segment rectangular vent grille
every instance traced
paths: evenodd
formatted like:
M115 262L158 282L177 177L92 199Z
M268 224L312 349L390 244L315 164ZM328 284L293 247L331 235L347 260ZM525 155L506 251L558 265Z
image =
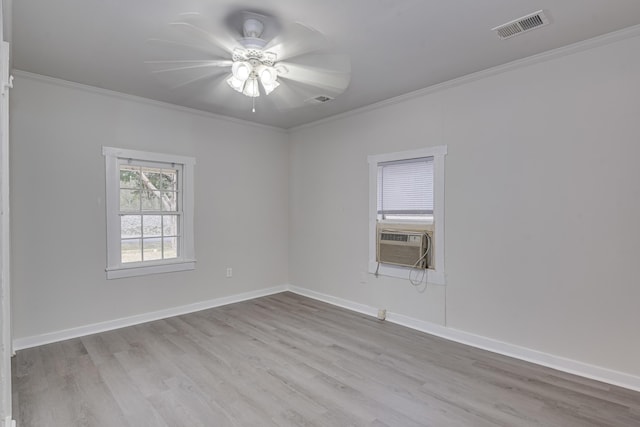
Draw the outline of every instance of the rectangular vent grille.
M549 20L548 19L542 10L536 12L517 19L494 28L491 30L496 32L501 39L507 39L512 37L549 24Z
M534 16L524 19L518 22L521 27L525 31L532 29L539 26L542 26L544 23L542 19L539 15L534 15Z
M423 259L422 262L418 263L424 253L421 247L413 246L392 245L386 244L388 245L380 245L379 252L379 261L384 263L405 266L414 266L422 268L426 268L426 264Z
M331 97L326 95L319 95L305 100L306 103L317 104L324 103L332 100L335 99Z
M380 238L381 240L390 241L400 241L407 242L409 237L407 234L397 234L385 233L381 233L381 237Z

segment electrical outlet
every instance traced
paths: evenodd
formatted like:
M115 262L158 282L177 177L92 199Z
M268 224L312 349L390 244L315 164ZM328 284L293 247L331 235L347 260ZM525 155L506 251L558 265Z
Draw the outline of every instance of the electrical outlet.
M231 267L227 267L226 272L226 276L227 278L231 278L233 274L232 268Z
M387 312L386 314L386 309L380 309L378 310L378 314L377 316L379 320L385 320L386 318Z

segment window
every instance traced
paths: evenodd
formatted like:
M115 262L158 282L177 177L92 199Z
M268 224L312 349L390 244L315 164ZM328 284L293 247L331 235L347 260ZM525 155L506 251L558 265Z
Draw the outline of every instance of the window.
M424 157L422 158L383 162L378 163L377 194L377 208L378 220L408 220L433 222L433 157Z
M193 168L196 160L191 158L107 147L103 147L106 164L107 252L107 278L111 279L149 274L195 269L193 235Z
M426 280L430 283L445 284L444 267L444 157L447 152L446 145L416 150L369 156L370 207L369 222L369 272L392 277L408 278L408 267L382 263L378 265L376 258L378 224L391 228L413 228L431 230L433 235L433 250Z

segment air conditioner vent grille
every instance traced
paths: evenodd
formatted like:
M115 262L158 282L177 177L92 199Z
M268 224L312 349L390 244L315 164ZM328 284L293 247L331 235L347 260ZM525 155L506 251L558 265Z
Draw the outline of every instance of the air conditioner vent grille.
M410 237L406 234L399 234L385 233L381 233L381 237L380 238L381 240L390 241L400 241L407 242L409 238Z
M496 32L501 39L507 39L512 37L549 24L549 21L543 10L541 10L528 15L527 15L494 28L491 30Z
M305 100L306 103L317 104L321 104L333 100L334 98L327 95L319 95Z
M533 16L519 21L519 25L523 28L524 31L535 28L535 27L542 26L544 23L542 19L539 15L535 15Z
M512 25L505 26L500 28L496 30L501 38L508 38L522 32L521 28L516 24L512 24Z

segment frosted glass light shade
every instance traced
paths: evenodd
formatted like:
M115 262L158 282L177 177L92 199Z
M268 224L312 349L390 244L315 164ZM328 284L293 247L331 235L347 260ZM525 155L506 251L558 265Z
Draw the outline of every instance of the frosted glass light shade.
M266 83L262 80L263 87L265 91L265 94L268 95L281 84L276 80L269 84Z
M256 97L260 96L259 87L258 83L257 78L251 78L246 81L244 88L243 94L250 97Z
M245 81L239 79L232 75L227 79L227 82L231 88L241 93L243 92Z
M251 74L253 70L252 65L247 62L239 61L241 62L235 62L232 66L232 72L233 76L239 80L244 81L248 79Z
M271 84L276 81L277 77L277 72L273 67L263 66L262 66L259 71L259 76L261 81L265 86Z

